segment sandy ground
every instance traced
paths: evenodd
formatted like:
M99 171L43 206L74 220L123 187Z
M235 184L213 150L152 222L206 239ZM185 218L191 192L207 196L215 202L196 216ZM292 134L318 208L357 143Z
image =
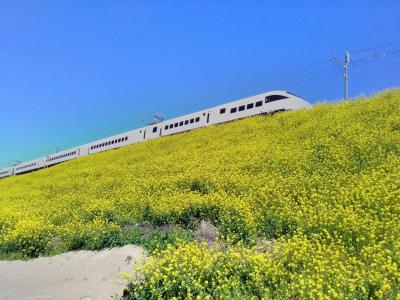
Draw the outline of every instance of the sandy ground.
M126 285L126 281L120 277L120 272L126 272L131 273L133 269L132 265L134 261L140 261L145 254L142 248L130 245L127 246L94 252L95 251L83 251L71 252L51 257L45 257L34 259L27 261L0 261L0 299L21 299L25 300L30 299L66 299L70 300L79 299L85 300L102 299L117 299L122 295L123 289Z

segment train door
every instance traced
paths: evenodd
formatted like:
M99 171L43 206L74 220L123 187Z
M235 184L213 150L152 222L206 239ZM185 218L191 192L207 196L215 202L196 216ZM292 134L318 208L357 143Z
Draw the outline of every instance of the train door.
M143 137L144 141L146 137L146 129L144 129Z
M208 113L207 116L207 125L209 123L210 119L210 113Z

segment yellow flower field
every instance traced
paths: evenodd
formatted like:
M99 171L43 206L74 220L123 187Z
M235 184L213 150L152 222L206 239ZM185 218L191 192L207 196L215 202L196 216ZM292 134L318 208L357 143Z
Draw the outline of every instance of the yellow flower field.
M271 116L260 116L151 141L75 160L33 173L0 180L0 252L6 254L15 253L29 257L82 248L93 249L118 245L124 228L133 224L177 224L188 229L200 219L209 220L219 229L221 241L215 249L202 244L182 241L153 253L146 264L140 268L140 279L131 283L127 292L129 298L190 298L355 299L399 299L400 280L400 89L384 92L370 99L361 99L334 104L320 104L309 110L282 113Z

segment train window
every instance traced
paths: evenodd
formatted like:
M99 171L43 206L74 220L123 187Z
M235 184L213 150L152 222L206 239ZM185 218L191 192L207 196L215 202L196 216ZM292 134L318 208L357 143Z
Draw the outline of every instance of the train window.
M176 123L175 122L174 127L178 127L178 123Z
M224 114L226 112L226 108L222 108L221 110L220 108L220 114Z
M169 127L170 129L173 128L173 124L170 124Z
M256 107L258 107L262 106L263 102L262 101L258 101L255 103Z
M288 97L280 95L269 95L271 96L266 96L265 99L265 103L267 103L279 100L287 99Z
M200 117L196 117L195 120L195 122L199 122L200 121Z
M119 138L118 141L119 144L121 142L121 138Z
M157 132L157 127L153 127L153 133Z
M187 125L189 122L189 120L185 120L184 124Z
M251 104L247 104L247 109L252 109L254 107L254 103L249 103Z
M231 107L230 113L236 113L237 109L236 107L232 108Z
M190 124L194 123L194 119L190 119Z
M128 137L125 137L125 141L129 140L128 139Z
M241 111L245 110L245 105L241 105L243 106L239 106L239 111Z
M168 130L169 127L167 126L169 125L165 125L165 130Z
M179 126L183 126L183 122L182 120L179 124Z

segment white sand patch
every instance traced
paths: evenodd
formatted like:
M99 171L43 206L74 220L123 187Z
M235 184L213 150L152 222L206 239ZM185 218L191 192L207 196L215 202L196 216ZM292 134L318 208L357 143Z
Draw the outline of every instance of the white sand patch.
M85 300L102 299L119 299L127 282L119 275L123 272L131 273L133 269L132 264L136 261L140 262L145 255L145 251L141 248L136 246L128 245L123 247L99 251L84 251L70 252L51 257L45 257L34 259L27 261L0 261L0 299L19 299L23 300L32 299L66 299L70 300L79 299Z

